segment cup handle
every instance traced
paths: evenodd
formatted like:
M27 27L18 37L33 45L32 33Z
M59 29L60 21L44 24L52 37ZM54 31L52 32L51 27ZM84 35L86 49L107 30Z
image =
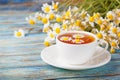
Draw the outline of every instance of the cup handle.
M92 59L93 59L101 55L103 55L103 54L108 48L108 43L104 40L99 40L98 43L98 45L103 45L104 42L105 48L99 52L101 54L94 56L93 57Z

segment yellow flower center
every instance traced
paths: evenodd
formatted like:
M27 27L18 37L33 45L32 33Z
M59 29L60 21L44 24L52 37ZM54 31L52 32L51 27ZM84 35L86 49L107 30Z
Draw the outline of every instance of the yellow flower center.
M54 38L55 37L53 33L50 33L50 38Z
M94 17L90 17L89 20L90 22L94 22Z
M50 46L50 42L49 41L45 41L44 44L46 47Z
M75 39L75 43L79 43L80 41L80 39L76 38Z
M113 20L113 16L114 15L110 14L106 16L108 17L107 18L111 20Z
M54 14L50 14L49 20L50 18L50 20L54 19L55 15L54 17Z
M65 15L66 15L67 18L69 18L71 14L71 12L72 11L68 10Z
M61 22L61 17L57 17L56 20L57 22Z
M110 51L111 53L115 53L115 49L111 48Z
M117 28L113 28L112 31L113 33L117 33Z
M117 43L113 41L112 40L111 45L112 47L116 47L117 45Z
M97 33L97 37L100 39L104 38L103 37L102 33L98 32L100 33Z
M100 14L96 13L96 15L95 13L93 17L96 19L100 18Z
M63 37L64 42L65 41L68 41L69 38L67 37Z
M42 18L42 23L47 24L48 22L47 18Z
M19 37L23 35L22 34L21 32L17 32L16 35L17 36Z
M55 31L58 35L60 32L60 28L59 27L55 29Z
M120 39L120 32L117 34Z
M115 23L118 25L120 22L117 18L115 21Z
M100 25L102 24L102 20L98 20L97 22L99 26Z
M76 26L80 26L81 25L81 21L79 20L76 21Z
M100 30L103 30L101 31L105 30L106 25L105 27L105 25L101 25Z
M38 21L39 20L42 20L42 17L41 16L37 16Z
M45 12L49 13L48 12L50 11L50 7L48 6L46 7L45 8Z
M86 14L84 13L80 16L83 18L85 18Z
M111 26L109 25L107 28L107 30L110 30Z
M118 14L118 17L120 17L120 11Z
M64 30L67 29L67 25L65 24L64 23L62 27Z
M56 11L58 9L58 5L56 4L54 4L53 7Z
M35 23L36 22L32 19L30 19L29 22L29 24L34 25Z
M43 30L43 32L48 32L49 30L48 26L47 28L46 26Z

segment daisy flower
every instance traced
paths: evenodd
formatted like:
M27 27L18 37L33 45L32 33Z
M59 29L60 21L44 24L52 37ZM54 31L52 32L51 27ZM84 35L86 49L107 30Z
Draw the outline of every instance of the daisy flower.
M101 16L100 18L96 19L95 23L99 24L97 25L102 25L104 20Z
M62 29L66 31L67 31L68 25L67 26L68 22L69 21L63 21L62 25Z
M17 38L21 38L25 36L25 34L24 30L20 29L18 31L14 31L14 36Z
M66 19L70 19L72 15L71 14L71 5L69 8L65 13L65 17Z
M72 40L71 37L64 36L59 39L63 41L68 41Z
M80 14L80 16L83 18L81 19L85 19L86 15L87 15L87 11L83 10L82 11Z
M44 44L46 47L47 47L51 45L51 41L49 37L47 37L46 39L45 37Z
M90 14L87 14L86 21L87 22L92 26L90 27L94 27L94 23L95 21L94 17L89 15Z
M112 25L110 29L111 31L111 32L116 34L118 32L119 28L113 25L113 27Z
M38 20L42 20L42 18L43 14L38 12L37 13L36 11L35 16L37 19Z
M44 5L43 3L42 10L43 12L48 13L52 12L52 6L51 6L46 3Z
M46 33L50 31L50 25L46 24L45 24L43 29L43 33L44 31Z
M54 13L50 13L49 15L49 19L52 20L55 18L55 14Z
M61 16L57 14L56 16L56 20L57 22L61 22L62 20Z
M56 34L56 33L52 31L50 31L47 33L51 41L52 39L52 41L55 40Z
M103 39L106 35L107 34L103 31L98 31L97 29L97 34L96 35L98 39Z
M112 39L110 42L111 46L117 49L118 48L119 48L118 44L118 40Z
M58 6L59 2L56 2L56 4L53 0L52 2L52 9L55 9L53 10L58 11Z
M106 16L109 20L114 20L116 16L114 12L113 11L109 11Z
M27 17L26 18L26 22L27 20L29 24L34 25L36 22L36 18L31 16Z
M101 13L94 13L93 15L94 19L99 19L101 17L100 14Z
M112 46L110 50L111 53L115 53L115 50Z
M81 26L81 20L76 20L75 25L79 27Z
M59 34L61 32L60 25L61 24L56 23L53 25L53 29L56 34Z
M42 22L44 25L49 25L49 15L43 15Z

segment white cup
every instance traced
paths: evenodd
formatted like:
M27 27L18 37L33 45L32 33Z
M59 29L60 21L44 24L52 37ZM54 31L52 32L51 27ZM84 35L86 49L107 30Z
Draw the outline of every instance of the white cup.
M96 48L99 44L100 43L105 43L106 45L102 52L100 53L104 53L104 51L106 51L108 47L108 43L107 42L103 40L99 41L98 40L96 36L96 35L93 34L89 32L81 31L66 31L68 32L63 32L59 34L56 38L56 42L58 54L58 58L61 62L69 64L74 64L74 65L78 64L82 64L85 63L91 59L95 53L96 49ZM90 35L94 37L95 39L94 41L89 43L83 44L76 44L78 45L74 44L71 44L60 41L58 38L60 35L66 34L67 33L82 33ZM98 56L100 55L96 55L94 58Z

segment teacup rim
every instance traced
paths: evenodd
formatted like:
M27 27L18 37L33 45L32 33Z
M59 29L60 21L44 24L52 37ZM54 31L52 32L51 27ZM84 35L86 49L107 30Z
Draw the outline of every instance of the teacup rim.
M56 36L56 41L60 41L58 42L69 45L75 45L76 46L78 44L71 44L63 42L58 39L59 36L66 33L76 33L74 32L79 33L83 33L88 34L94 37L96 39L94 41L86 44L81 44L77 46L84 45L88 45L98 41L98 39L95 35L95 34L85 31L65 31L63 32L62 32Z

